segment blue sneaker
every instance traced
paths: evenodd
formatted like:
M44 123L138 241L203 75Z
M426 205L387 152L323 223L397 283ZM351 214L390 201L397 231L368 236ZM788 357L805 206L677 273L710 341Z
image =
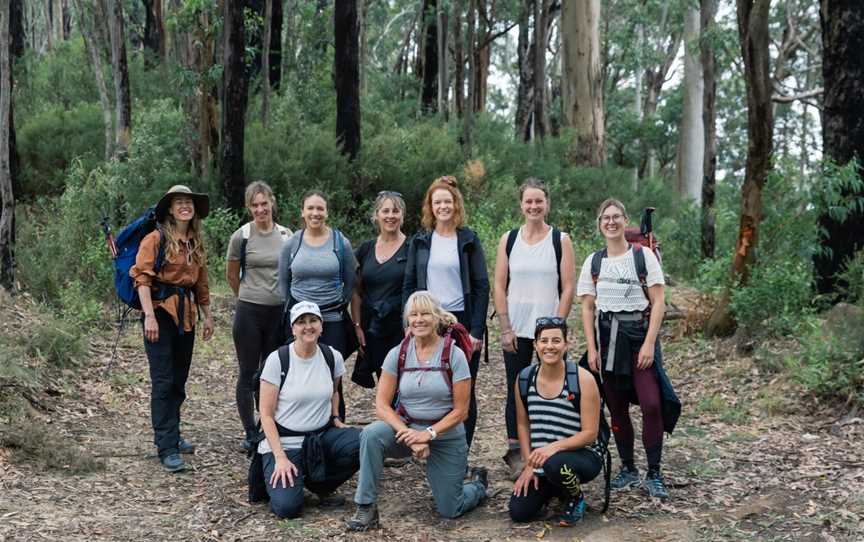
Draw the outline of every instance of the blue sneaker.
M178 442L178 449L181 454L194 454L195 450L195 446L187 441L181 436Z
M611 488L617 490L625 489L637 486L641 484L641 481L638 469L634 468L629 468L626 466L622 466L618 474L611 482Z
M643 483L643 487L648 493L650 497L665 500L669 498L668 490L666 489L662 475L659 471L649 471Z
M180 455L176 453L173 453L159 459L166 471L173 473L179 472L185 470L186 466Z
M576 498L572 498L565 503L561 510L558 522L560 526L565 527L572 526L583 518L586 508L586 503L583 496Z

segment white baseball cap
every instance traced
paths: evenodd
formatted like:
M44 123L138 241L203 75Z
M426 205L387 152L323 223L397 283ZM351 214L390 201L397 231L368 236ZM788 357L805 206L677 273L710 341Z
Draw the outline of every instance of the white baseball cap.
M291 308L290 315L290 321L292 326L298 318L305 314L311 314L316 316L323 321L323 319L318 305L312 302L302 301L296 304Z

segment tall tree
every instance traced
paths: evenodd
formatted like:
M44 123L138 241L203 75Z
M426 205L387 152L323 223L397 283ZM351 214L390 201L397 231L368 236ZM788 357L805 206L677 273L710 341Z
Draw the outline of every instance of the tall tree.
M600 0L572 0L563 2L561 24L563 55L562 92L564 114L568 125L574 128L575 133L570 152L574 164L599 167L606 161L603 98L600 59L599 27L600 17Z
M769 24L770 0L736 0L739 39L742 51L746 92L748 145L744 181L742 188L739 230L733 259L732 274L738 284L747 284L751 266L754 260L762 214L762 192L772 165L773 139L773 113L769 47L770 43ZM736 326L730 307L730 296L728 290L711 316L705 330L709 336L731 334Z
M474 101L474 97L476 89L476 82L474 76L474 72L476 68L475 55L476 17L477 10L476 8L477 0L468 0L468 4L466 22L466 33L465 37L467 46L468 72L466 75L468 83L468 92L466 98L466 104L472 104ZM473 150L474 108L469 105L464 110L462 142L463 153L467 156L471 156Z
M515 117L515 136L525 142L531 141L532 133L531 126L532 114L534 107L534 54L535 48L530 38L530 22L532 9L531 4L532 0L520 0L520 8L518 20L517 60L519 75L516 99L517 103Z
M131 114L131 97L125 41L125 29L122 5L122 0L112 0L109 25L111 48L111 59L114 82L115 106L115 138L116 152L122 155L128 153L131 140L132 119Z
M270 51L273 15L273 10L274 0L265 0L262 47L262 93L261 122L263 127L266 128L269 120L269 113L271 89L270 75ZM276 0L277 3L282 0Z
M16 151L12 145L14 139L14 127L12 123L12 87L13 83L11 51L12 47L10 37L13 33L10 20L12 11L9 0L0 1L0 120L0 192L0 287L10 290L14 287L15 199L13 188L15 182L13 178L14 173L12 154Z
M283 12L283 0L271 0L272 4L272 12L270 30L269 61L269 78L271 89L278 90L281 82L282 74L282 54Z
M336 136L344 154L352 160L357 156L361 146L359 56L359 26L357 4L355 0L336 1L334 12L335 55L334 60L334 75L337 105Z
M864 53L864 12L860 3L853 0L821 0L820 18L822 30L823 53L822 70L824 84L823 113L823 153L838 164L845 164L854 158L858 159L858 175L864 179ZM864 229L864 213L858 208L842 221L826 212L818 220L826 234L821 243L822 247L830 250L815 259L818 291L824 293L837 291L837 279L835 275L852 255L863 247L861 233ZM846 188L843 194L845 198L864 197L864 192Z
M438 0L423 0L423 25L422 54L420 58L420 68L418 72L422 79L421 95L420 99L421 111L426 114L436 113L437 107L437 83L439 66L438 59L438 23L437 12Z
M244 154L245 132L245 119L248 96L248 80L245 59L246 36L244 10L248 5L247 0L232 0L224 2L223 11L223 71L222 94L223 98L221 135L220 172L222 189L227 205L234 209L242 209L244 205L245 175Z
M23 53L26 46L25 23L25 17L24 4L23 0L11 0L10 5L10 39L11 41L10 48L12 58L20 57Z
M684 36L685 52L684 57L683 108L680 126L676 173L678 193L687 199L701 205L705 143L703 113L704 86L699 45L700 33L700 14L698 8L689 4L685 12Z
M454 78L453 82L454 90L454 100L457 117L462 118L464 112L465 102L465 59L463 33L463 28L464 0L454 0L452 16L453 55L454 61Z
M548 32L547 21L549 14L550 0L534 0L534 38L535 48L533 72L533 97L534 108L533 115L535 137L541 140L549 133L549 117L546 108L546 48Z
M437 34L436 38L438 59L437 105L437 109L440 115L446 120L448 113L448 90L449 90L447 61L448 55L448 37L447 33L448 25L448 17L447 8L442 1L438 3L436 16Z
M154 58L163 61L165 56L164 24L162 11L163 5L163 0L142 0L144 6L145 20L143 43L145 50L149 50L151 54L144 59L148 64L153 63Z
M111 99L104 76L99 42L95 38L92 24L93 14L86 9L82 0L74 0L79 29L82 35L90 63L99 96L100 104L102 111L105 142L104 147L104 157L105 161L112 159L115 139L114 132L114 125Z
M701 206L701 253L703 258L713 258L715 253L715 198L717 155L716 130L716 90L717 86L715 70L717 56L713 38L718 0L700 0L700 53L703 72L703 109L704 143L703 171Z

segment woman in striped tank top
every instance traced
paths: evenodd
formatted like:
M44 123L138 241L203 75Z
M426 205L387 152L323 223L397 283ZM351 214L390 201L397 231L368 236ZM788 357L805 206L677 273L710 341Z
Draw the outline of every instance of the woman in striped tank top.
M602 469L602 459L597 444L600 414L600 395L593 376L586 369L578 368L579 390L567 389L567 366L564 359L567 347L567 327L565 318L555 317L537 318L534 346L540 361L539 368L524 369L528 377L526 394L521 393L518 380L514 386L516 402L518 436L525 466L514 487L509 506L510 517L517 522L531 521L551 498L558 497L563 504L559 518L559 525L568 526L582 519L586 506L581 486L596 477ZM575 396L579 397L577 410Z

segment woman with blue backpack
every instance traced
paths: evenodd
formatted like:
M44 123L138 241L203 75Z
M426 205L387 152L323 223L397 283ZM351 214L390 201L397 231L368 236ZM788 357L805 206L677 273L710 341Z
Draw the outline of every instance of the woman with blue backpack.
M514 486L509 505L510 518L517 522L530 522L550 499L557 497L562 503L558 522L562 526L570 526L582 519L586 506L582 486L596 477L602 471L605 449L597 438L600 434L601 404L598 386L590 372L565 359L567 348L567 325L564 317L541 317L536 320L534 347L540 363L522 369L512 391L516 398L517 428L524 467Z
M263 182L257 181L248 185L245 192L245 204L253 219L234 231L229 241L226 258L226 278L237 299L232 329L232 335L239 366L235 394L238 413L246 436L241 447L248 452L252 446L252 438L255 433L255 421L253 392L256 385L253 376L260 368L265 358L282 344L283 333L281 319L284 298L278 286L278 262L283 245L292 234L291 230L274 222L276 199L271 187Z
M180 410L186 396L185 387L191 364L198 308L203 314L203 339L207 342L212 336L214 327L210 307L209 287L201 221L209 213L209 199L206 194L194 193L186 186L176 185L171 187L155 206L156 228L141 240L134 264L129 273L137 290L143 314L144 344L149 363L151 382L151 417L159 460L167 471L176 472L184 470L185 464L179 453L193 453L195 448L180 435Z
M494 278L494 293L495 313L499 321L507 384L507 397L505 407L505 418L509 449L504 458L511 470L511 478L518 476L522 470L517 430L514 385L521 370L530 365L534 354L534 326L538 317L552 315L566 318L570 313L575 287L575 272L573 248L569 236L546 222L550 206L549 194L545 183L535 178L528 178L519 186L520 208L524 218L524 225L501 236L497 251Z
M626 231L628 220L626 209L620 201L610 198L601 203L597 216L597 226L607 245L585 259L577 284L577 294L582 300L582 319L587 345L587 360L591 370L600 375L606 401L609 407L617 450L622 464L620 472L611 483L613 489L619 490L641 485L651 498L668 499L668 493L660 470L664 431L671 433L680 414L681 405L663 368L659 334L665 310L663 273L657 256L650 249L627 242ZM629 412L630 403L639 404L642 414L642 440L649 470L642 481L634 461L634 431Z
M346 359L357 349L357 340L348 310L354 286L356 263L350 242L338 229L327 226L328 204L326 196L319 190L309 190L301 197L301 216L305 226L293 234L284 245L279 258L278 277L279 288L285 299L284 316L299 301L308 301L318 305L322 314L323 326L321 342L335 348ZM345 406L341 381L338 390L340 398L340 417L345 420ZM283 325L287 336L291 336L291 330L286 321Z

